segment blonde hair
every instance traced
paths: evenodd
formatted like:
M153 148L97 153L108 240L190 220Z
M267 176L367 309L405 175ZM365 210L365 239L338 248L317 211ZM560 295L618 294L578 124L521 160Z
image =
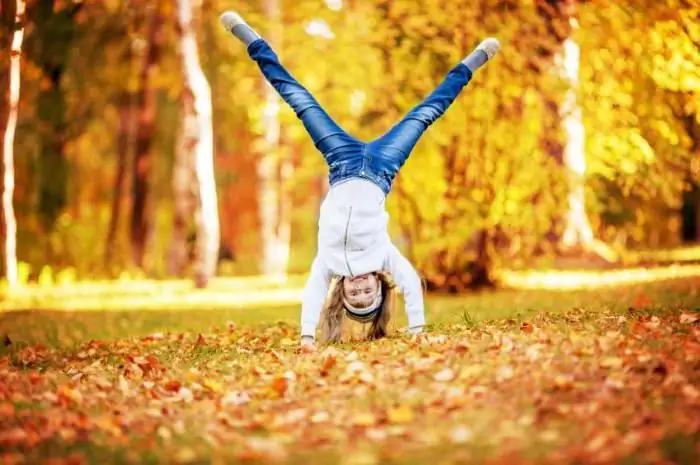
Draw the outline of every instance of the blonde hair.
M343 276L334 276L331 281L322 314L321 323L321 342L340 342L342 337L344 316L346 311L343 301ZM388 336L388 327L395 305L395 290L396 286L389 274L382 272L374 273L381 285L382 303L367 332L366 337L369 341Z

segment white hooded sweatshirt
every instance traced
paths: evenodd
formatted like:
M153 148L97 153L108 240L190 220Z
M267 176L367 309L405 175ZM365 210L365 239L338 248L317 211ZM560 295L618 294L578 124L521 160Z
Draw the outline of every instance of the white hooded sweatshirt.
M385 207L385 196L382 190L370 181L359 178L353 178L331 188L320 209L318 237L318 251L312 265L310 274L303 292L301 319L301 335L314 338L320 318L322 308L328 293L328 288L333 275L352 277L372 272L385 271L391 274L394 281L404 297L410 332L420 332L425 322L423 296L420 277L412 266L391 241L387 231L389 217Z

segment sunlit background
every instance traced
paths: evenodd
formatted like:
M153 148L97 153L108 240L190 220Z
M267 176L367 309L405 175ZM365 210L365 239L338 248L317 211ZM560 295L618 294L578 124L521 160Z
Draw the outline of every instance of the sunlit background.
M307 272L315 251L318 208L328 188L327 169L294 114L269 87L243 47L220 26L218 16L228 8L239 12L276 49L284 64L347 131L366 141L381 135L439 83L447 71L488 35L500 39L503 51L477 75L445 115L428 130L397 179L389 199L392 238L420 272L430 290L461 292L471 288L531 283L532 272L562 269L593 273L634 265L654 277L649 267L700 261L700 147L700 23L694 2L651 1L623 2L555 0L545 1L364 1L332 0L190 1L193 19L184 30L174 1L28 1L21 47L16 131L4 140L5 153L12 148L14 190L10 193L16 221L16 250L3 246L3 270L16 256L17 272L9 287L108 279L193 279L205 286L213 277L260 276L282 283ZM2 50L11 49L14 6L3 4ZM10 103L10 55L3 52L0 66L3 94ZM211 107L211 120L197 123L192 109L203 101ZM188 63L186 41L195 40L198 48ZM202 70L207 81L187 79ZM8 120L10 105L3 105L3 124Z
M245 463L373 465L484 463L700 463L700 85L700 4L694 0L5 0L0 5L0 131L2 135L2 178L0 308L0 463ZM300 346L301 293L315 252L319 207L329 187L327 168L295 115L265 81L242 44L222 28L218 17L224 10L236 10L272 45L284 64L345 130L366 142L380 136L434 89L447 73L486 37L498 37L503 47L423 137L397 177L388 199L391 238L425 280L424 334L409 334L400 298L384 339L367 341L363 324L342 322L342 341Z

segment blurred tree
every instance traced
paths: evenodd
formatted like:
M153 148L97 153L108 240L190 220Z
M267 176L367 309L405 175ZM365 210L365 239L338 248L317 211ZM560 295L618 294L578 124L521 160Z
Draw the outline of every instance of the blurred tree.
M596 238L590 221L586 198L586 181L587 160L585 144L586 133L581 108L578 101L580 74L580 47L577 37L579 29L579 5L587 3L580 0L537 0L537 11L543 22L543 34L536 51L535 69L542 73L554 70L562 79L562 83L565 87L563 97L557 99L557 95L545 90L543 97L549 112L551 130L544 133L543 142L547 151L565 171L567 182L567 206L565 214L555 221L556 231L552 236L556 238L559 253L579 255L593 254L609 261L617 261L617 256L611 248Z
M4 271L9 287L13 289L18 283L18 276L16 246L17 233L16 220L13 204L13 198L15 177L14 162L14 142L17 119L20 88L20 62L24 33L25 11L26 6L24 0L16 0L13 16L10 52L10 59L9 76L7 89L3 94L3 100L2 125L3 129L2 150L2 171L3 175L2 194L2 228L4 240ZM10 13L8 8L2 13Z
M692 30L697 22L698 7L687 3L641 1L630 5L594 2L582 10L582 28L587 33L579 35L583 51L581 85L582 103L587 128L594 137L588 137L589 173L588 182L596 200L594 223L609 241L615 241L625 247L652 247L676 245L680 238L681 221L679 217L683 195L693 163L692 139L687 130L686 117L698 118L697 100L700 65L697 44L693 43Z
M494 285L493 269L507 260L509 265L517 266L532 253L551 226L551 217L562 208L563 176L555 170L556 165L538 144L543 131L542 106L537 91L551 84L554 78L544 79L526 70L528 56L513 44L526 42L534 37L524 26L536 24L538 19L533 6L516 2L486 2L478 4L435 2L423 5L387 1L376 4L383 26L373 41L383 55L384 76L389 76L374 97L376 104L366 115L365 121L382 121L384 128L390 125L428 94L463 57L488 35L496 35L505 45L495 61L478 72L444 117L437 121L422 138L398 178L400 196L389 196L392 218L401 218L402 226L411 241L414 261L430 288L457 292L466 288Z
M197 248L195 272L195 280L197 287L204 287L215 274L219 251L220 238L217 197L213 163L214 153L212 127L211 92L208 82L201 68L192 17L192 6L189 0L178 0L178 29L180 36L180 52L185 85L181 98L183 119L179 151L186 155L178 154L181 166L175 166L181 173L193 172L188 166L194 166L194 184L197 188L195 216L197 227ZM188 187L192 186L191 177L184 174L178 174L174 178L176 195L187 196ZM183 219L178 217L187 207L177 208L176 221Z
M27 16L32 28L27 37L25 51L28 58L41 72L36 107L39 161L37 165L38 173L38 207L44 235L48 238L58 217L66 205L69 167L65 154L66 145L72 132L67 115L67 103L63 85L70 58L81 24L76 19L85 6L82 2L46 0L30 2L27 7ZM45 250L50 256L53 251L49 242Z
M290 213L289 197L285 195L282 185L291 174L292 167L291 162L280 155L281 128L279 118L281 102L278 94L267 81L262 79L265 96L265 106L263 110L263 123L265 130L263 153L258 163L260 220L263 244L262 273L269 276L286 277L290 250ZM267 26L261 32L282 60L284 46L283 41L283 27L281 7L279 0L263 0Z
M132 199L130 237L131 241L133 263L143 269L147 242L151 227L151 218L152 212L149 205L149 186L153 160L152 147L156 126L157 103L153 76L162 54L162 50L165 45L163 28L165 4L159 0L151 4L152 8L146 46L147 50L143 58L139 81L140 86L137 105L137 131L136 135L134 159L132 167Z
M698 116L698 7L690 1L650 0L621 4L591 0L577 2L580 28L574 30L559 10L549 20L534 1L437 2L301 0L279 14L283 61L345 129L365 141L379 136L436 86L446 72L487 35L495 35L504 43L500 56L479 73L445 116L426 133L399 176L388 202L392 215L392 235L434 288L452 290L492 283L492 268L530 265L538 247L550 250L544 233L557 230L562 238L571 194L583 205L594 236L618 247L672 246L680 242L684 210L689 224L696 207L691 187L698 184L697 126ZM160 54L148 77L150 120L138 105L148 55L152 5L106 0L96 2L54 1L47 20L38 17L43 5L28 1L19 116L15 140L15 205L18 259L30 262L36 275L45 264L59 268L75 266L81 275L103 274L109 250L110 273L129 268L131 226L120 227L118 212L130 213L133 189L120 190L138 171L130 163L137 125L143 136L151 123L145 215L148 222L147 258L150 274L159 275L167 262L177 203L172 187L181 131L179 107L183 94L176 33L170 28L162 29ZM327 169L295 116L278 98L262 91L259 71L215 22L222 9L237 9L270 40L270 15L264 2L204 0L194 15L202 24L199 34L202 66L210 78L216 158L216 185L220 190L222 248L234 251L219 272L252 274L264 269L262 178L255 170L264 155L276 163L270 178L276 191L275 209L288 214L290 232L287 270L305 272L314 253L318 205L327 187ZM566 117L576 114L579 107L585 130L585 175L571 178L566 171ZM268 97L280 106L275 119L282 128L274 153L264 148L269 127L264 112ZM575 40L580 52L577 84L561 74L565 44ZM55 127L65 127L60 161L69 177L45 164ZM46 195L42 209L35 207L47 189L62 190L64 198L53 223L47 222L47 202L62 199ZM174 1L161 9L163 23L172 20ZM11 17L2 32L5 50L10 48ZM9 54L2 54L0 76L9 75ZM269 230L275 232L287 220L276 218ZM57 65L59 86L48 77ZM284 161L294 168L290 174L280 172ZM106 246L105 257L93 252Z
M121 32L124 36L125 45L119 53L121 62L126 64L127 73L126 82L122 89L116 92L116 105L118 116L118 124L116 132L116 170L113 188L109 222L105 248L105 264L108 269L112 266L117 246L116 242L120 226L120 218L122 213L124 194L130 157L133 149L135 132L134 118L135 112L135 95L129 85L129 77L134 75L135 49L133 35L137 25L128 23L134 18L126 18L122 23ZM134 8L130 0L123 3L125 10L117 11L126 16L129 9Z

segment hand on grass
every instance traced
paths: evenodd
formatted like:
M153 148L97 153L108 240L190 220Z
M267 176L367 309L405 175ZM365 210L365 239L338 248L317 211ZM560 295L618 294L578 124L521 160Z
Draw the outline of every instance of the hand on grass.
M301 339L301 349L302 353L308 353L315 352L317 349L313 338L308 336L303 336Z

